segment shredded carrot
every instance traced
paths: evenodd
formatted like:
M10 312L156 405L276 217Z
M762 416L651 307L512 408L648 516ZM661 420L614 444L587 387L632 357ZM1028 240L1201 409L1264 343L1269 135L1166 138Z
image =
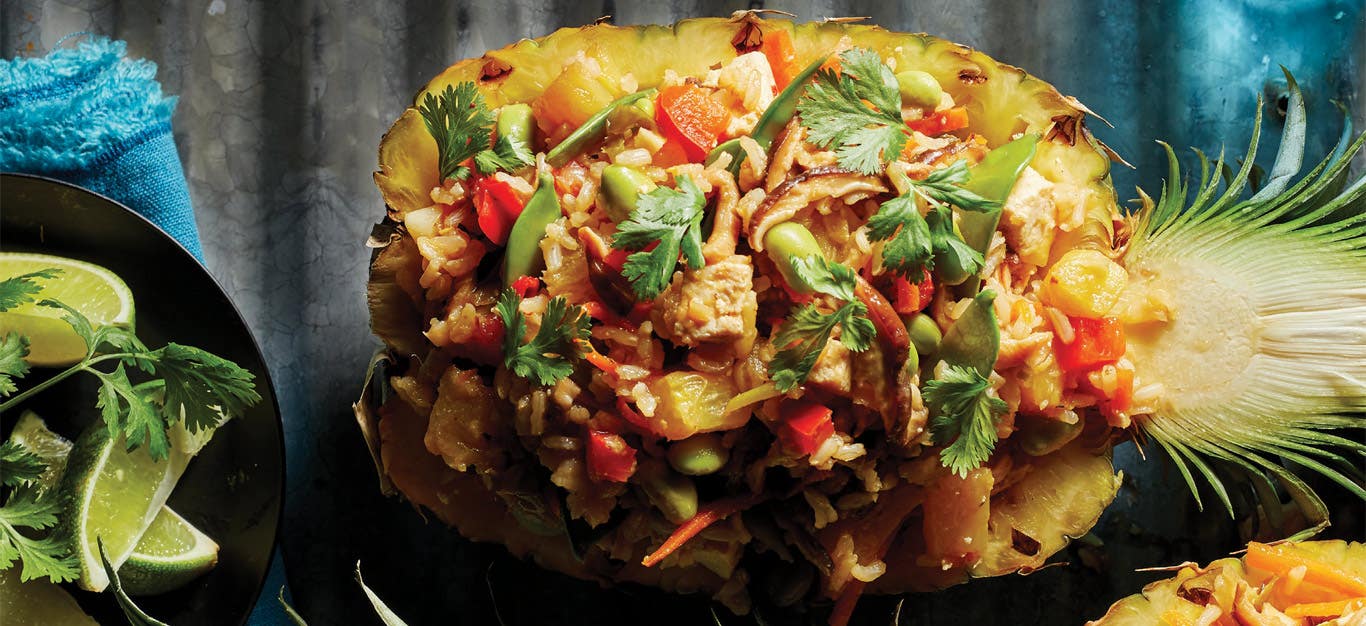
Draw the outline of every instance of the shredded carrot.
M642 566L651 567L677 550L712 524L725 519L735 513L753 506L758 500L755 495L719 500L702 507L697 514L682 524L665 540L661 546L642 560Z
M829 619L829 626L846 626L851 618L858 600L861 595L866 583L852 578L845 586L837 599Z
M1162 614L1161 618L1162 622L1168 626L1195 626L1194 623L1178 612L1174 610L1168 610Z
M1245 562L1249 567L1282 575L1286 575L1292 568L1303 565L1306 569L1304 581L1330 590L1343 593L1350 597L1366 596L1366 579L1354 573L1346 571L1336 566L1316 559L1300 551L1282 544L1274 546L1255 542L1249 544Z
M1320 617L1338 617L1366 606L1366 597L1358 597L1353 599L1330 602L1308 603L1292 605L1286 608L1284 613L1289 616L1295 618Z
M651 421L632 409L630 405L625 398L618 397L616 401L616 405L619 417L623 420L641 431L658 437L662 437L662 435Z
M594 366L598 368L606 373L615 375L620 365L614 359L600 353L587 341L581 341L580 344L584 350L584 359Z

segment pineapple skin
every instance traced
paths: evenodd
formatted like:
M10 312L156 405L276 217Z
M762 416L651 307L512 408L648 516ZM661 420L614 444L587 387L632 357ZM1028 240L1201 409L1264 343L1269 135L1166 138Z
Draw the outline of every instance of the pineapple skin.
M379 170L373 175L392 219L432 204L429 191L439 185L436 147L415 106L428 94L462 82L475 82L491 108L534 100L580 55L594 58L613 81L631 76L618 95L660 84L667 69L682 75L698 75L738 54L732 42L742 28L781 29L790 32L800 65L837 49L860 47L876 50L899 71L916 69L930 73L971 117L970 130L985 137L993 148L1024 132L1043 136L1031 166L1050 181L1071 183L1086 190L1086 213L1117 216L1115 194L1109 176L1110 152L1084 128L1085 107L1046 82L970 48L924 34L895 33L872 25L840 23L795 23L748 15L741 19L707 18L684 20L672 26L618 27L606 24L561 29L545 37L529 39L454 64L427 84L385 135L379 147ZM990 543L982 560L970 568L928 566L915 562L914 546L922 530L917 522L903 529L896 544L910 549L888 556L888 571L868 589L875 594L938 589L980 577L1037 569L1072 538L1087 533L1116 494L1120 482L1110 463L1110 441L1106 439L1062 453L1033 479L993 496ZM386 473L405 496L473 540L500 542L515 554L576 577L601 580L601 576L571 556L563 545L526 532L475 476L448 468L421 444L426 418L395 396L381 410L381 454ZM726 581L695 565L684 568L645 568L630 562L610 576L615 582L637 582L677 592L716 592ZM371 292L372 318L407 318L407 308L422 308L390 289L387 296ZM1107 249L1113 246L1107 220L1101 233L1076 233L1066 245ZM1011 528L1024 528L1041 544L1029 555L1013 549ZM393 282L394 262L378 274L372 266L371 284ZM396 354L410 354L394 343L388 344ZM1054 507L1026 506L1031 502L1052 502Z

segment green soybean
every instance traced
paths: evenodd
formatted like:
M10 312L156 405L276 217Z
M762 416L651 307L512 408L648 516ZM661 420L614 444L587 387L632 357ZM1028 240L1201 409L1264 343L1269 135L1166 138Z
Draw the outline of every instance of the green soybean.
M798 275L793 264L794 259L815 257L824 258L823 252L811 232L805 227L795 222L783 222L770 228L764 235L764 244L768 255L777 267L791 288L802 293L812 293L815 289Z
M924 313L917 313L913 318L905 322L911 342L919 353L929 356L936 353L943 338L942 333L937 324L930 316Z
M933 109L939 105L944 91L936 79L926 72L915 70L909 70L895 74L903 104L925 109Z
M672 444L667 453L668 462L678 471L686 475L705 475L717 472L725 465L729 457L729 451L723 444L720 435L705 433L696 435Z
M652 504L661 511L670 522L681 523L695 516L698 508L698 499L695 485L690 479L674 472L667 467L656 462L642 465L639 470L640 484Z
M538 248L548 226L563 214L555 191L553 176L546 170L538 176L538 186L511 229L505 254L503 278L505 287L511 287L512 283L522 276L533 275L543 261L543 257Z
M608 118L617 108L634 104L641 99L653 97L657 90L652 88L628 95L614 101L596 113L546 154L546 161L550 164L558 167L566 164L576 156L584 152L590 146L600 141L605 134Z
M657 186L646 174L629 167L620 165L610 165L602 171L599 192L599 204L615 222L620 223L626 220L637 205L640 195L648 192Z
M526 104L511 104L500 107L497 122L496 128L498 137L505 137L522 143L531 148L534 137L534 121L531 107Z

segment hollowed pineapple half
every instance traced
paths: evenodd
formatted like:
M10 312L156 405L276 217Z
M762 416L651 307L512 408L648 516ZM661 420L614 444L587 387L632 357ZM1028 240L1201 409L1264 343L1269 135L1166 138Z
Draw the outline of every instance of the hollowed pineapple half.
M980 577L1037 569L1071 539L1089 531L1118 490L1120 480L1110 462L1111 444L1131 425L1170 454L1195 490L1194 474L1206 477L1222 501L1229 502L1217 475L1230 467L1277 478L1315 518L1324 518L1318 498L1268 454L1285 454L1363 494L1357 476L1333 469L1351 462L1324 449L1336 446L1361 452L1361 444L1322 431L1361 425L1366 358L1362 220L1355 216L1366 188L1360 181L1343 187L1347 161L1360 143L1341 149L1300 183L1289 184L1301 161L1293 146L1303 143L1303 104L1295 90L1286 140L1267 188L1245 201L1241 197L1252 160L1216 199L1220 179L1206 166L1192 210L1186 211L1186 187L1175 165L1162 199L1127 218L1120 214L1109 176L1111 153L1086 130L1087 109L1046 82L966 47L926 35L897 33L869 25L835 22L795 24L744 13L732 19L693 19L670 26L618 27L606 24L564 29L456 63L431 81L414 101L464 82L474 82L490 106L528 102L537 113L541 141L552 143L617 97L660 84L667 72L696 77L754 47L766 33L789 32L799 64L848 47L871 48L898 70L927 71L970 116L970 130L995 148L1027 133L1042 137L1030 167L1049 182L1070 184L1083 225L1058 237L1051 259L1057 305L1083 313L1137 311L1130 344L1136 381L1180 391L1154 400L1146 411L1048 449L1005 485L993 484L985 468L962 479L963 484L885 493L884 514L841 520L838 529L869 543L854 552L885 553L886 571L866 588L884 593L937 588ZM567 542L552 537L560 512L521 506L473 473L452 468L428 439L438 384L464 387L459 419L486 419L502 403L471 374L457 384L434 363L421 330L432 311L417 285L424 266L410 235L391 224L432 203L432 189L439 186L437 147L415 105L406 110L382 139L375 179L392 218L371 269L369 292L373 331L409 372L380 408L359 414L384 482L474 540L496 541L553 569L586 578L639 582L677 591L717 591L729 582L703 565L648 569L633 559L605 564L573 555ZM925 560L925 553L960 548L965 538L977 541L968 560ZM1295 264L1336 273L1292 285ZM1110 281L1125 291L1118 301L1092 297ZM1274 294L1256 285L1259 269L1271 265ZM1202 358L1214 359L1218 371L1200 371Z
M1251 544L1244 557L1221 559L1203 567L1192 563L1177 567L1175 576L1147 585L1141 593L1121 599L1100 619L1090 622L1087 626L1183 626L1193 624L1262 624L1278 626L1300 626L1308 624L1350 626L1366 623L1366 544L1340 541L1310 541L1277 545Z

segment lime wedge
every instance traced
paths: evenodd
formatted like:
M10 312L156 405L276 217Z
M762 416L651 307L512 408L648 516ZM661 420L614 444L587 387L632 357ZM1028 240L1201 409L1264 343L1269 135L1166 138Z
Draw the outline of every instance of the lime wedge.
M118 570L125 591L132 595L155 595L178 588L212 569L217 563L219 547L211 538L196 528L168 507L163 507L138 542L132 553Z
M172 449L169 458L159 461L152 459L145 446L127 452L123 436L111 437L103 423L95 422L77 439L59 488L64 499L60 530L72 543L72 550L78 557L80 568L79 587L92 591L103 591L109 582L99 557L97 540L101 538L112 565L117 568L126 561L140 538L159 513L191 457L187 452L189 435L179 422L169 432Z
M35 282L43 287L34 301L0 313L0 334L17 332L30 338L30 352L25 361L36 366L63 366L77 362L87 354L84 342L62 318L63 312L59 309L37 305L43 298L60 300L85 315L94 325L115 325L132 326L134 319L133 296L126 284L110 270L87 262L49 255L21 253L0 253L0 280L51 268L61 270L60 274L50 279L39 279Z
M72 442L48 429L44 420L32 411L24 411L11 432L10 440L22 446L40 458L47 466L43 473L32 483L30 488L36 489L38 496L56 487L65 469L68 457L73 447Z
M51 582L46 577L23 582L19 580L20 567L14 566L0 572L0 617L0 621L6 626L47 626L56 624L78 626L90 625L97 626L97 622L85 613L70 594L60 586Z

